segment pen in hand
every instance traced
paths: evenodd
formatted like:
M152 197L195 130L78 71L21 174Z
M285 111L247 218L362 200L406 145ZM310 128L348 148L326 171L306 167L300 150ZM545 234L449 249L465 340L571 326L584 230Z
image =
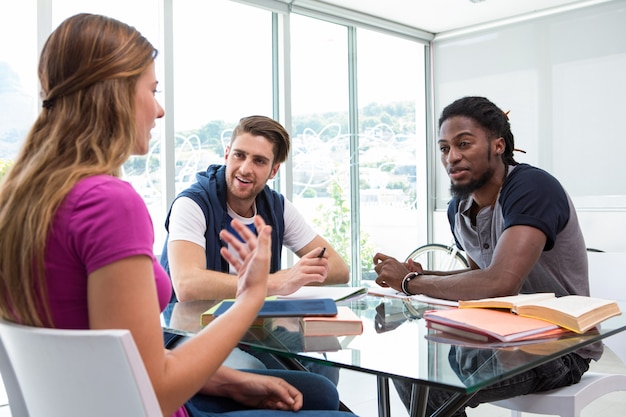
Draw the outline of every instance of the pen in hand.
M324 246L320 253L317 257L320 258L322 258L326 250L326 246L325 248Z

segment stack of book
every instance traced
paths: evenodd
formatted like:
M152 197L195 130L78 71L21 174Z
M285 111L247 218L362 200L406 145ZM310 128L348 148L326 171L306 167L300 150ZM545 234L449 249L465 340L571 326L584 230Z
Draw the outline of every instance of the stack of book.
M459 301L459 309L437 310L430 311L423 314L429 328L477 341L492 342L509 342L560 337L567 333L582 334L594 328L607 319L621 314L619 307L615 301L591 297L572 295L557 298L553 293L540 293L536 294L522 294L515 296L489 298L476 300Z
M253 325L263 325L265 319L280 317L324 316L336 316L338 312L337 307L333 299L326 298L312 299L297 299L279 300L272 297L266 299L263 305L259 311ZM223 314L234 304L235 300L230 299L219 302L201 315L201 321L203 326L205 326L215 319Z
M266 299L252 326L271 326L271 320L281 317L298 317L300 331L305 336L337 336L358 335L363 332L363 322L349 307L343 306L338 307L333 299L327 298L301 299L277 299L273 298ZM224 314L233 304L235 300L223 300L201 314L201 322L204 327L218 317Z

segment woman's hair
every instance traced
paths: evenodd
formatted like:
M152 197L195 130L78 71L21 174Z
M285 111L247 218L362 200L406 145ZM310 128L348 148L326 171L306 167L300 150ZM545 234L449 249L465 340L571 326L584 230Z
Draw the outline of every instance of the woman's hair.
M35 326L53 326L48 306L44 264L44 256L48 235L56 212L65 197L78 181L86 177L100 174L119 175L122 165L134 150L136 139L135 110L134 102L137 79L154 61L157 51L136 29L114 19L97 15L79 14L65 20L49 37L41 53L38 71L43 101L43 108L28 134L16 160L0 185L0 317Z
M273 164L282 163L287 159L290 147L290 138L289 134L281 124L270 118L265 116L259 116L255 115L246 117L240 119L239 123L232 132L231 145L235 138L243 133L249 133L256 136L262 136L272 143L274 156Z
M452 117L459 116L470 118L487 130L490 139L502 137L505 141L505 150L502 155L502 159L505 165L517 165L518 163L514 160L513 151L516 150L514 146L514 137L511 131L508 115L493 103L484 97L470 97L472 96L459 99L447 106L443 111L439 119L439 129L444 121Z

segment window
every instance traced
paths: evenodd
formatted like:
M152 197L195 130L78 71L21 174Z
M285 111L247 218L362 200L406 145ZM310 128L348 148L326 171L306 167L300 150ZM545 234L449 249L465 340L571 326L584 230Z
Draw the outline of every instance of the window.
M37 72L37 41L36 10L34 2L23 2L5 9L0 15L0 38L5 39L0 44L0 180L9 166L16 157L26 135L37 115L39 103ZM24 53L31 50L33 53Z
M360 235L362 263L365 277L375 278L369 270L373 269L372 258L375 252L382 252L402 260L417 247L427 242L425 217L426 213L425 127L424 46L418 43L367 30L357 29L359 152L360 217L361 231Z
M425 196L424 131L424 43L343 24L332 23L309 16L292 14L280 3L274 11L239 2L224 0L178 0L174 2L159 0L142 0L139 7L129 8L126 0L96 1L50 0L52 28L72 14L86 12L105 14L136 26L162 52L157 59L158 87L166 93L160 100L165 107L166 118L157 122L149 155L131 158L124 166L124 174L146 201L155 227L155 254L161 252L165 235L164 218L170 203L165 196L175 195L194 181L196 172L205 170L210 163L222 163L232 129L241 117L256 114L286 119L293 139L288 170L280 170L280 181L273 181L313 225L344 257L353 268L353 283L359 283L361 271L371 270L373 252L380 251L402 258L425 240ZM17 70L31 106L30 115L22 124L22 132L13 136L22 138L37 112L36 57L14 54L10 64L26 68ZM31 21L33 26L16 28L29 35L18 37L25 42L17 51L36 48L36 5L31 5L22 20L13 9L2 21ZM167 189L163 180L165 168L174 175L174 190ZM171 168L164 154L171 145L175 156ZM14 46L4 43L0 63L6 62L7 48ZM289 34L281 33L283 21L289 23ZM289 39L289 43L279 43L281 35ZM290 94L286 103L280 102L286 92ZM171 21L172 33L163 33ZM163 50L162 39L172 48ZM284 63L288 57L290 68L283 68ZM14 153L20 146L13 140ZM286 69L290 70L290 77L283 77Z
M229 143L232 131L241 117L258 114L272 117L272 12L246 6L230 1L185 0L173 2L173 22L174 92L173 120L175 131L175 179L176 195L195 181L196 172L205 170L211 163L224 163L224 150ZM163 207L160 200L151 212L157 235L154 251L160 253L165 236L164 221L167 207ZM156 196L163 195L160 183L161 169L157 165L150 170L150 188ZM160 143L156 143L153 149L154 159L160 154Z
M350 48L351 31L348 27L293 14L291 18L293 142L293 202L352 267L354 280L374 278L372 259L374 253L380 251L402 259L418 246L421 238L426 243L426 229L419 230L419 209L425 213L425 202L418 191L425 189L424 156L424 45L362 29L355 29L356 48ZM356 105L351 107L350 86L350 56L356 56ZM354 217L358 217L359 231L352 230ZM353 155L355 150L358 157L358 170L351 169L357 159ZM358 122L356 126L350 126L353 114ZM360 248L355 255L350 250L354 247Z
M159 0L141 0L134 3L134 7L128 7L127 0L110 0L106 2L93 1L93 2L69 0L53 0L52 29L56 28L64 19L78 13L87 13L102 14L117 19L138 29L158 50L162 52L159 19ZM123 165L123 178L131 183L144 200L152 217L155 230L155 253L160 253L164 238L163 233L162 208L164 204L161 193L156 191L159 183L155 180L155 173L160 172L161 162L159 153L154 151L159 149L161 141L162 121L157 119L156 128L152 130L151 151L147 156L133 156ZM163 67L162 56L157 56L156 71L160 89L164 88L163 81ZM157 99L163 102L157 93Z
M350 263L351 232L350 217L350 148L348 78L348 48L347 27L297 15L291 15L291 80L293 125L291 158L293 162L293 202L302 214L333 247Z

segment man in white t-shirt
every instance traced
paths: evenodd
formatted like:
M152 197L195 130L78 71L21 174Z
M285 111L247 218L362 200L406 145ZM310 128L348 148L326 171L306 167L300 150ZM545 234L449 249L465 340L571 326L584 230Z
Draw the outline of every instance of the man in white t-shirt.
M267 181L274 178L280 166L287 158L290 146L289 134L278 122L263 116L249 116L241 119L233 134L225 153L225 165L210 165L206 171L196 174L197 182L179 194L173 203L165 223L168 235L160 262L170 275L173 286L173 300L187 301L203 299L216 300L236 297L237 276L220 254L220 248L226 244L219 239L219 232L225 228L236 234L230 226L232 219L236 218L253 229L253 217L259 214L272 228L272 257L268 282L267 295L287 295L306 285L343 284L349 281L349 269L345 262L323 237L317 234L290 202L267 185ZM238 369L273 368L282 366L270 355L257 353L252 356L236 347L224 364ZM283 244L301 258L291 269L281 269L281 256ZM337 385L339 369L308 363L309 370L325 375ZM166 348L182 342L181 336L163 331ZM168 308L163 314L167 323L172 310Z
M267 295L287 295L306 285L340 284L347 283L349 278L349 268L335 249L308 224L294 206L279 193L267 186L267 181L274 178L282 162L287 159L290 145L289 133L277 122L265 116L251 116L243 118L233 132L231 141L225 152L225 165L210 165L206 172L197 173L197 182L179 194L171 207L166 220L168 236L161 259L162 264L170 274L176 298L181 301L234 298L237 286L237 277L220 255L220 249L224 244L219 238L220 229L229 228L231 220L235 218L254 228L253 219L256 214L262 216L267 224L272 226L272 259ZM281 255L283 244L301 258L293 267L281 270Z

